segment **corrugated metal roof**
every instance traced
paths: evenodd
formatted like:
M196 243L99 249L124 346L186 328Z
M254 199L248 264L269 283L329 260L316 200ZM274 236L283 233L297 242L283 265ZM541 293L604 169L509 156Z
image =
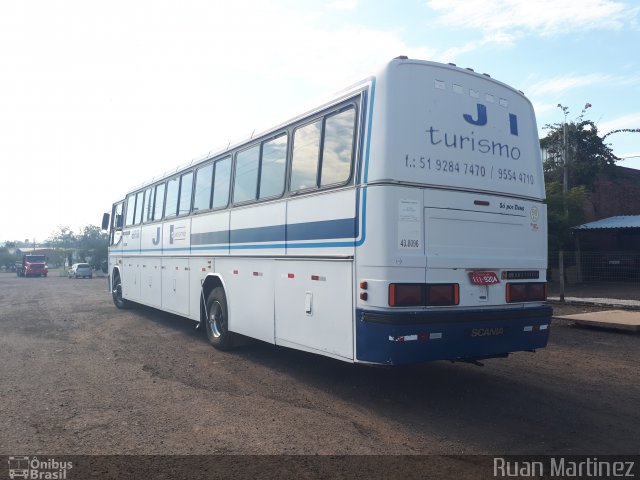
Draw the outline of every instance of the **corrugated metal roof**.
M640 215L632 215L628 216L619 216L611 217L588 223L573 227L573 229L578 230L610 229L640 228Z

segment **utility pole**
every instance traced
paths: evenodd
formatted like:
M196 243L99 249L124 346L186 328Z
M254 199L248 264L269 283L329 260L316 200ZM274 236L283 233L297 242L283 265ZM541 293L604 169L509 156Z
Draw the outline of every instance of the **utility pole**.
M563 152L562 156L563 172L563 205L565 222L568 222L568 204L567 200L568 190L568 157L567 134L567 120L568 108L558 104L558 107L561 108L564 114L563 131ZM565 283L564 260L564 245L561 244L558 254L560 291L560 301L565 302Z

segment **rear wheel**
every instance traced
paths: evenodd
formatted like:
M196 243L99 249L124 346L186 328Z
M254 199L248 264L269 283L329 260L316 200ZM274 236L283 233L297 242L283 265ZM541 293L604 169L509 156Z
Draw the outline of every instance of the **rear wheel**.
M236 339L236 335L228 330L228 312L227 308L226 295L222 287L216 287L209 295L207 299L206 310L207 315L206 324L206 330L207 336L211 344L216 348L220 350L227 350L233 347Z
M127 309L131 307L131 303L122 297L122 288L120 276L118 273L115 273L113 277L112 288L112 295L113 301L116 307L120 309Z

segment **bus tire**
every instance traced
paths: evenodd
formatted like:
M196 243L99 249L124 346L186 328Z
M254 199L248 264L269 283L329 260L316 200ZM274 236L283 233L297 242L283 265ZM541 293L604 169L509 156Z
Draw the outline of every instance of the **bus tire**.
M127 309L131 308L131 303L122 297L122 289L120 277L119 273L115 273L113 279L112 290L112 294L113 302L117 308L122 309Z
M234 347L236 335L232 332L228 331L228 315L226 295L223 287L217 287L212 290L208 296L206 306L207 317L205 322L206 332L209 341L216 349L223 350L228 350Z

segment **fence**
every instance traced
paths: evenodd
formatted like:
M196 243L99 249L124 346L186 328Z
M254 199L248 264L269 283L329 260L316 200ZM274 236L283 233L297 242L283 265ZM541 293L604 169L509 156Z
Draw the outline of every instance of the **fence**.
M640 283L640 252L616 251L587 252L583 251L564 251L564 260L565 282L569 284L577 284L595 282L615 282ZM549 251L549 280L553 282L559 282L559 256L557 251Z

